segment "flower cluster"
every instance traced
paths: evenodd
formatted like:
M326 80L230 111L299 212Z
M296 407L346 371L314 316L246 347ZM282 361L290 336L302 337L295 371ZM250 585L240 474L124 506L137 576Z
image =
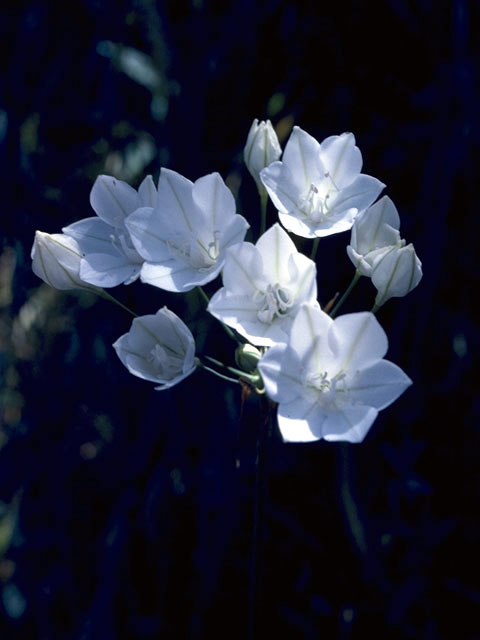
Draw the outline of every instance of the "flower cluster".
M65 227L62 234L36 233L32 251L33 271L48 284L59 289L87 289L114 300L104 289L140 281L170 292L186 292L206 284L221 276L223 284L208 302L207 308L237 343L235 368L206 355L196 355L194 337L181 319L165 306L154 314L134 318L129 332L119 338L113 345L121 361L133 375L157 384L156 389L165 389L180 382L199 367L234 382L246 382L278 404L278 426L285 441L340 440L359 442L364 438L379 411L392 403L412 382L398 366L384 359L389 341L373 313L391 297L405 296L422 278L421 264L412 245L399 238L400 218L392 201L386 196L375 202L385 185L377 179L362 173L362 156L352 133L330 136L320 143L299 127L294 127L283 153L271 122L253 122L244 150L244 161L257 185L263 204L261 234L255 244L245 240L250 224L237 212L234 197L218 173L206 175L193 182L173 171L162 167L157 187L148 175L137 190L112 176L99 176L93 186L89 200L95 215ZM346 296L331 310L321 309L317 296L315 252L320 238L351 229L351 239L346 251L356 270L351 287L361 275L369 277L378 292L371 312L358 312L335 317ZM311 259L299 252L289 233L315 240ZM265 230L265 208L268 196L278 211L279 221Z

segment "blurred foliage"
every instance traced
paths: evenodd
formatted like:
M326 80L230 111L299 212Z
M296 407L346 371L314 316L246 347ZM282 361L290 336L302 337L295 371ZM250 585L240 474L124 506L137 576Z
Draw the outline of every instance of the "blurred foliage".
M328 638L480 638L477 610L480 592L476 562L480 525L478 360L479 334L474 292L479 282L476 197L478 177L478 30L480 6L474 0L321 4L278 1L79 0L66 4L35 0L0 6L0 155L3 198L0 243L0 630L1 638L136 638L246 638L256 438L261 407L257 397L242 404L239 390L199 373L162 395L124 371L110 346L131 324L126 314L86 293L65 294L50 289L31 274L29 254L35 229L56 232L69 223L91 215L88 194L97 174L111 173L137 186L144 175L166 165L193 179L216 170L223 175L256 234L259 224L256 190L242 166L243 143L253 118L271 117L283 142L295 123L319 139L347 130L354 131L364 158L364 171L383 180L401 215L403 236L414 243L424 265L424 281L408 298L390 301L378 314L390 340L389 358L400 365L416 383L399 401L381 414L363 445L284 445L275 430L269 448L263 560L257 637ZM137 283L114 293L138 313L151 313L166 303L189 324L201 349L231 362L231 345L212 319L197 314L203 303L195 293L180 297ZM325 240L318 253L320 300L324 304L348 283L352 273L343 236ZM375 292L363 278L344 311L369 308Z

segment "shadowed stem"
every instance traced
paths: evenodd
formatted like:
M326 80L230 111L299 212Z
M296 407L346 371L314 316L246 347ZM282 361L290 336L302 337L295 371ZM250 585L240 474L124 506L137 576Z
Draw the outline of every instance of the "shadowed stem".
M340 308L348 297L361 276L361 273L357 270L354 275L353 279L346 290L332 310L329 314L331 318L335 318L336 315Z
M130 314L135 317L138 317L136 313L130 309L125 305L117 299L115 297L104 290L102 290L98 295L103 298L109 301L114 303L126 311Z
M260 235L263 235L266 229L266 218L268 199L268 195L265 189L259 191L260 195L261 207L261 216Z
M250 571L249 606L248 629L248 640L254 640L258 631L258 620L261 607L261 594L264 552L264 516L267 493L267 463L268 445L272 431L272 416L273 404L264 396L262 401L263 409L262 416L256 444L255 474L252 541Z
M316 255L318 248L320 240L320 237L316 237L314 240L311 253L310 258L312 261L315 261Z

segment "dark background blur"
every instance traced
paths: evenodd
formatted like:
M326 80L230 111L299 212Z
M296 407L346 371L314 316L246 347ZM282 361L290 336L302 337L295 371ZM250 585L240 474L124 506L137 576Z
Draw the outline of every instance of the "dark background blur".
M259 214L255 186L242 165L242 150L253 117L271 118L284 142L295 123L318 139L353 130L364 158L364 171L382 180L401 214L402 236L413 243L423 263L424 279L407 298L392 300L377 314L391 341L388 356L414 380L414 385L378 418L362 445L284 445L275 429L268 449L264 536L256 638L349 638L479 639L480 450L478 380L479 330L473 308L478 280L478 223L479 3L474 0L299 3L277 0L212 1L89 0L60 3L40 0L0 5L0 156L2 184L0 266L0 638L60 640L247 638L256 435L262 410L258 398L250 398L241 413L240 389L199 371L166 393L128 374L110 346L130 325L130 317L117 307L84 293L62 293L45 286L31 271L29 256L35 229L52 232L90 214L89 191L98 173L112 174L137 186L147 172L157 180L160 166L167 166L193 179L218 170L238 197L238 208L258 231ZM231 362L231 344L215 322L199 312L202 305L195 293L180 297L136 282L113 293L139 313L152 313L166 303L189 324L203 352ZM320 302L324 303L354 275L345 251L350 234L339 234L321 241L317 259ZM369 309L376 291L364 277L343 311Z

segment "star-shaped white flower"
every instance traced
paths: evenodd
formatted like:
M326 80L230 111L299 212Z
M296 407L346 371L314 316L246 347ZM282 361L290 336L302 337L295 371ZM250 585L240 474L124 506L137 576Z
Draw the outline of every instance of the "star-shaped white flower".
M226 249L234 244L242 241L249 225L243 217L235 213L235 200L218 173L213 173L199 179L194 183L174 171L163 168L159 177L157 206L140 208L128 217L126 224L136 249L145 261L141 271L141 281L169 291L184 292L213 280L223 267Z
M143 260L133 245L125 224L127 216L140 207L155 205L156 191L151 175L145 178L137 191L125 182L110 176L102 175L96 179L90 194L90 204L98 216L80 220L62 229L63 232L77 241L84 255L80 267L80 276L85 281L101 287L113 287L122 283L129 284L135 281L139 276Z
M261 236L255 245L245 242L235 245L228 250L222 275L224 286L212 297L207 310L217 318L237 331L255 345L268 346L287 340L289 330L300 305L305 302L318 307L315 262L298 252L293 242L279 224L275 224Z
M266 391L271 399L278 403L278 424L284 440L292 442L306 442L322 439L333 441L342 440L352 442L361 442L381 409L388 407L412 382L397 365L383 359L389 345L386 335L373 314L365 312L344 315L333 320L324 312L308 305L302 305L293 324L288 344L272 346L257 365L264 381Z
M281 161L274 162L261 171L260 176L272 201L278 210L281 223L290 231L297 235L309 238L322 237L350 229L357 214L372 204L385 185L375 178L361 173L362 157L352 133L328 137L321 144L299 127L294 127L286 146Z

